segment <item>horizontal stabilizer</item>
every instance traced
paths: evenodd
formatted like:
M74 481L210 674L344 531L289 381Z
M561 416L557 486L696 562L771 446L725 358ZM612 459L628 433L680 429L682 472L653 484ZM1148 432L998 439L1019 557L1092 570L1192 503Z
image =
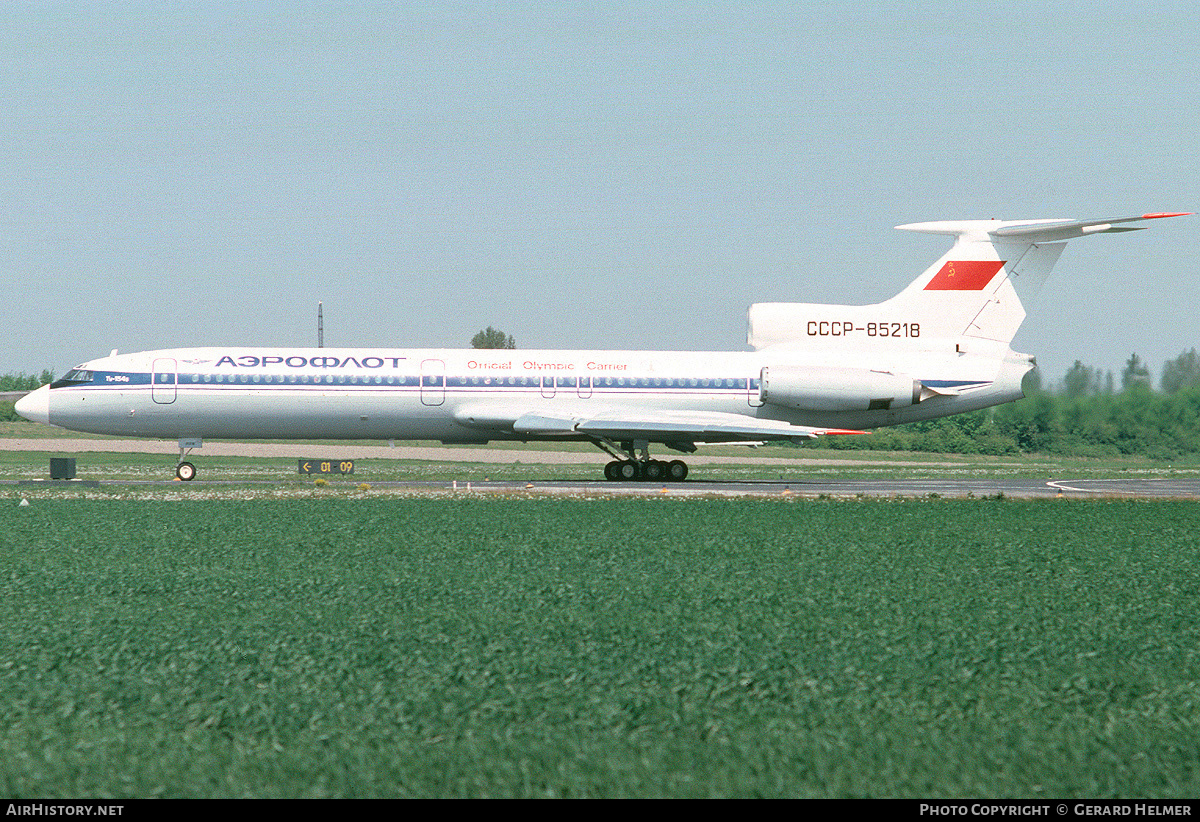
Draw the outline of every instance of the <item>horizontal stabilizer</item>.
M1145 226L1119 226L1115 224L1133 222L1177 216L1187 216L1188 213L1157 213L1130 217L1106 218L1083 220L1040 221L1023 224L1009 224L988 232L994 237L1019 239L1026 242L1050 242L1070 239L1100 233L1114 233L1144 230Z
M1162 212L1135 216L1079 220L1057 219L1025 220L1021 221L979 220L939 221L907 224L895 226L900 230L965 237L972 236L982 239L988 234L994 240L1000 239L1032 243L1052 242L1086 236L1090 234L1140 230L1146 227L1117 226L1116 224L1179 216L1188 216L1191 212Z

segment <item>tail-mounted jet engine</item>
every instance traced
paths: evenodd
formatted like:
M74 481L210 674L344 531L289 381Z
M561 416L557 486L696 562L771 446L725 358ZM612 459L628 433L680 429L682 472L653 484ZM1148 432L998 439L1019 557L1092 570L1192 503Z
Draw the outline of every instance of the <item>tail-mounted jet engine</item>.
M894 409L913 405L937 394L912 377L902 374L874 370L830 367L772 366L761 369L761 402L783 407L812 411L858 411Z

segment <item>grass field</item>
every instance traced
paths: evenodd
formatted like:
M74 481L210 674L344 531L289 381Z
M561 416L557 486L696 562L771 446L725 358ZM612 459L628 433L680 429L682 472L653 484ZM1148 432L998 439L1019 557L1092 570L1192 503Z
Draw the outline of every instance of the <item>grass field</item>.
M453 499L187 501L36 499L27 508L5 500L0 515L0 791L10 797L123 796L1194 796L1200 793L1200 566L1196 556L1200 506L1181 502Z

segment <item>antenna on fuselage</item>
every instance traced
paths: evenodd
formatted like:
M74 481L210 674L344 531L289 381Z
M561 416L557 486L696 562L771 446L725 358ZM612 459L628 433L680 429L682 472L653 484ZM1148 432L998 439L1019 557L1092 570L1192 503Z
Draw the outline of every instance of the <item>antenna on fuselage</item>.
M323 348L323 304L319 301L318 305L317 322L317 348Z

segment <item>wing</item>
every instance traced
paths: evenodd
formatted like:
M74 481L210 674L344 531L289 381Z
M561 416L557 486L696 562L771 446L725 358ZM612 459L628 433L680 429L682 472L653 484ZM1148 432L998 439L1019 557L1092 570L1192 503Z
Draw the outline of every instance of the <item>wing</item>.
M531 411L518 407L483 405L464 408L455 413L455 420L466 426L540 437L562 437L581 436L622 440L729 442L744 440L786 440L805 439L830 434L857 434L866 432L854 430L811 427L729 413L619 408L599 408L592 414L576 410L563 412Z

